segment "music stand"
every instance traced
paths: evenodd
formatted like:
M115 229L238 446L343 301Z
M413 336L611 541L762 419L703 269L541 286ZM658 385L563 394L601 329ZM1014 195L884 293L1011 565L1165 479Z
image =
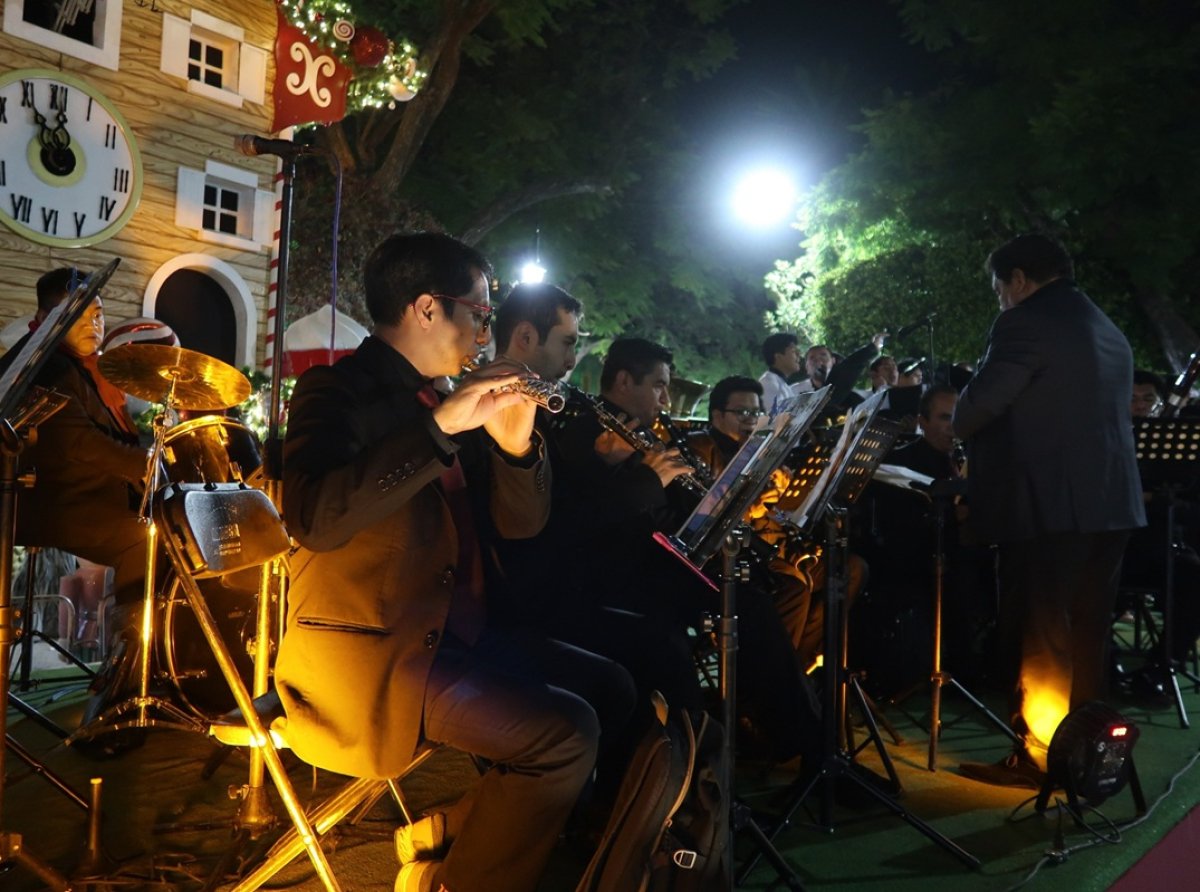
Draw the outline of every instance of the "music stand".
M803 484L786 489L780 510L787 511L794 526L802 530L823 520L827 562L824 637L826 677L823 702L823 739L826 753L817 772L806 780L802 775L793 784L790 802L767 837L771 840L790 824L795 813L818 784L822 783L821 826L832 832L836 779L846 778L907 823L972 868L979 868L980 860L912 814L855 770L854 755L873 740L894 786L899 789L898 777L884 748L864 693L855 680L853 684L871 734L854 753L843 745L846 675L845 561L847 557L845 519L848 509L858 498L899 432L897 424L876 417L885 392L878 392L850 412L837 444L827 452L828 460L823 474L808 474ZM757 855L745 866L739 879L744 879L757 861Z
M723 788L730 792L729 855L724 864L726 888L733 889L733 836L739 831L748 831L760 854L766 856L787 888L803 890L802 882L753 818L750 808L732 795L736 717L736 653L738 648L737 585L744 577L738 560L749 541L749 532L742 523L745 513L766 486L771 474L784 460L827 403L832 390L828 387L789 399L769 424L764 420L746 440L675 535L655 534L654 539L696 573L719 551L723 554L720 616L715 621L718 643L718 685L726 755Z
M1195 684L1200 684L1200 679L1175 663L1172 653L1174 615L1175 560L1174 555L1174 535L1176 496L1179 491L1200 478L1200 421L1190 418L1135 418L1134 432L1136 456L1144 487L1162 492L1166 499L1164 582L1162 596L1162 624L1159 643L1162 651L1162 664L1176 708L1181 728L1186 729L1190 727L1177 676L1181 672Z
M902 466L881 464L875 475L876 480L928 498L934 519L934 527L932 648L930 682L929 742L927 768L936 772L941 730L941 704L943 690L948 687L956 691L1002 732L1017 744L1021 742L1015 731L951 673L943 669L942 656L946 552L946 518L954 503L954 499L966 492L966 478L957 478L937 480ZM889 702L899 702L920 686L915 685Z
M15 539L17 466L20 453L31 432L65 404L62 396L44 391L34 393L32 400L25 400L34 380L59 343L95 297L120 263L114 258L109 264L77 285L68 297L50 312L0 378L0 733L4 736L6 745L0 748L0 867L11 862L28 870L52 890L69 890L70 882L56 870L36 857L23 846L20 834L5 829L3 808L6 777L6 754L9 744L7 729L7 711L9 700L9 670L13 636L11 604L12 554ZM62 780L54 779L54 785L65 792L73 792ZM27 763L33 757L15 749Z

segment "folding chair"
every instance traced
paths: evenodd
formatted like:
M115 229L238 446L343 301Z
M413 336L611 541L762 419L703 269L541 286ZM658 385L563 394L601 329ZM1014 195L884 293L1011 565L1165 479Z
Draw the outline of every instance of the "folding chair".
M385 780L359 778L350 780L306 816L279 760L278 749L287 748L287 718L274 690L251 701L195 580L266 563L290 549L290 540L272 501L264 492L238 484L173 484L161 492L154 512L161 539L177 573L179 580L237 702L237 712L210 723L209 735L227 747L261 746L268 769L294 826L276 841L261 864L232 888L236 892L258 889L302 852L307 851L327 889L339 889L317 840L348 816L356 823L389 790L407 824L413 821L398 784L443 746L425 743L397 778Z
M267 730L223 640L196 580L262 565L288 551L291 543L275 506L264 492L238 484L171 484L155 496L154 520L167 554L175 569L181 586L246 723L249 744L260 747L265 765L299 838L326 890L340 892L340 888L309 820L301 806L281 760L275 738Z

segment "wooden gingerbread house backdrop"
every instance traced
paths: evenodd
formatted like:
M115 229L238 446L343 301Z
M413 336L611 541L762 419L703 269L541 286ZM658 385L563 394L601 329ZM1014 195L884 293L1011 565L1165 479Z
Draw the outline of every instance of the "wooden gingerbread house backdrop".
M0 327L30 315L36 307L34 285L43 272L68 264L90 271L119 256L122 264L104 291L109 324L136 316L159 317L177 330L184 346L206 352L240 367L262 364L276 223L274 184L277 163L272 157L246 157L233 149L237 134L265 134L271 125L272 48L276 34L276 5L269 0L245 0L235 4L214 0L0 0Z

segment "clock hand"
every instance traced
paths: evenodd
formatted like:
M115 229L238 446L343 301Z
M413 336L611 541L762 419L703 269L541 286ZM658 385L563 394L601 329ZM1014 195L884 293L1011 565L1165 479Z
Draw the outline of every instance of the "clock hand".
M65 110L59 109L56 118L57 127L51 128L46 119L33 104L34 118L40 129L38 137L43 149L40 154L42 163L49 173L59 176L66 176L74 170L76 165L76 158L70 147L72 138L66 128L67 120Z

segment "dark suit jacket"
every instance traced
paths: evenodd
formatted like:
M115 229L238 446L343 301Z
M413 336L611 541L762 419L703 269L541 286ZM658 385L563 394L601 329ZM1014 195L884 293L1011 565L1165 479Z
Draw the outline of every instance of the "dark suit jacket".
M289 717L289 742L301 758L330 770L359 776L394 777L411 759L419 738L426 680L445 626L454 590L459 535L438 479L457 453L466 474L476 532L485 543L490 536L529 537L541 530L549 511L549 469L538 454L533 461L507 460L479 430L448 440L415 396L424 383L415 369L388 344L371 336L352 354L330 367L314 367L300 378L292 399L284 455L284 513L291 534L303 545L292 561L287 627L276 665L277 686Z
M38 428L35 441L28 445L19 459L22 472L36 469L35 486L18 494L17 539L18 544L53 546L101 563L112 563L113 555L104 554L106 545L113 543L112 525L131 526L135 521L138 495L147 466L147 450L125 431L109 411L86 370L66 353L52 353L33 382L69 397L65 406ZM20 340L4 357L11 362L25 342Z
M1129 400L1132 383L1132 354L1125 336L1071 280L1059 279L1047 284L994 321L982 363L958 401L953 423L956 435L967 442L971 523L982 540L989 542L1017 541L1052 532L1093 532L1134 528L1145 524L1139 475L1135 458Z

